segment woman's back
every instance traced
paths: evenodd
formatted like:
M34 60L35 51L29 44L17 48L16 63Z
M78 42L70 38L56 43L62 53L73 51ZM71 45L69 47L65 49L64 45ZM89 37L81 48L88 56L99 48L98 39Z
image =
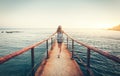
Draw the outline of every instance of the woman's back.
M63 33L62 32L58 32L57 35L57 39L58 43L62 43L63 41Z

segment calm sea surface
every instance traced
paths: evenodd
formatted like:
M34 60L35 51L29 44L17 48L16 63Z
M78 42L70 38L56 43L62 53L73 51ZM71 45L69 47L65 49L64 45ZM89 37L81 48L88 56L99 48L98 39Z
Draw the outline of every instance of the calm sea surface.
M0 28L0 57L11 53L21 49L32 44L42 40L46 38L50 35L56 31L56 29L39 28L35 29L19 28ZM66 32L74 38L80 41L93 46L99 48L116 56L120 57L120 31L102 30L93 30L75 29L64 29L65 31ZM29 76L29 75L31 72L31 51L29 51L25 53L14 58L3 64L0 64L0 76ZM92 69L95 76L120 76L120 64L119 64L108 59L94 52L91 52L91 69ZM35 62L36 66L34 67L37 67L40 62L45 58L46 52L45 54L46 50L45 43L35 48ZM84 47L79 45L80 44L75 43L75 51L79 51L82 52L78 54L81 59L85 62L86 62L86 50L88 50ZM87 76L87 73L85 67L78 61L77 61L85 75ZM71 40L69 40L69 49L71 49ZM19 32L7 33L6 32L14 31L18 31ZM66 37L65 35L64 40L66 43ZM49 43L50 45L50 40Z

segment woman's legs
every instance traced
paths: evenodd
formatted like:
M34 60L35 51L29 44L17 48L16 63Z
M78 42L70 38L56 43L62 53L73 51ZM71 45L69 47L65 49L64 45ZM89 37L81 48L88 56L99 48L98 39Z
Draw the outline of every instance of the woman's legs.
M58 58L60 58L60 54L62 49L62 43L58 43L58 47L60 50L59 51Z

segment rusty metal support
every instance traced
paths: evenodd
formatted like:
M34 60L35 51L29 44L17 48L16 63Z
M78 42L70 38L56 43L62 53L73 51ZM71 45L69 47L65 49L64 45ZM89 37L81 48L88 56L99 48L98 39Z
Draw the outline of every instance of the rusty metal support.
M74 40L72 40L72 58L70 59L74 59Z
M34 76L35 73L34 68L34 48L31 48L31 60L32 72L32 76Z
M87 67L90 68L90 49L88 47L87 52Z
M91 49L87 48L87 68L90 68L90 50ZM90 73L88 69L87 70L88 75L90 75Z
M68 36L67 38L67 49L68 47Z
M47 60L49 58L48 55L48 40L46 40L46 44L47 54L47 58L46 56Z

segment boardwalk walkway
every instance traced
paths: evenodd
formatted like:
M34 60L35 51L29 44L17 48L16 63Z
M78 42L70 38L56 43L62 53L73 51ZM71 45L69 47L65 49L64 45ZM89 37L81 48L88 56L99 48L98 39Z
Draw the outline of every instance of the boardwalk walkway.
M55 42L52 47L53 47L53 49L49 51L49 59L48 59L44 61L43 62L36 72L35 75L36 76L83 76L83 75L80 69L79 68L78 64L75 62L76 61L71 59L71 54L70 53L64 44L62 44L62 48L61 46L62 50L60 56L60 58L58 58L58 54L60 49L59 50L57 42Z

